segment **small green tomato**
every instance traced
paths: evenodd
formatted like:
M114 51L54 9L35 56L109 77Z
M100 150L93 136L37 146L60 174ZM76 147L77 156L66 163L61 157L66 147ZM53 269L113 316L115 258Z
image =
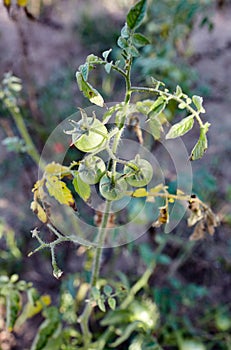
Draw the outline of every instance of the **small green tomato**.
M86 127L86 133L84 133L84 124L83 120L79 121L79 127L83 134L79 133L75 134L74 132L72 135L72 141L74 144L76 148L83 152L93 152L100 148L104 143L106 141L107 133L107 129L103 123L99 120L95 118L88 117L87 119L88 125L88 127Z
M79 171L79 175L82 181L90 185L93 185L99 182L100 179L105 172L106 171L106 167L104 162L100 157L96 156L91 156L93 157L88 157L83 160L80 165L78 171Z
M101 195L106 199L110 201L118 200L124 197L126 189L127 189L127 184L124 178L120 176L123 174L117 173L115 174L114 179L111 172L108 172L104 175L103 175L100 181L99 188Z
M134 160L129 161L130 165L132 166L126 165L124 168L124 172L126 175L126 180L129 185L136 187L141 187L145 186L151 181L153 174L153 169L151 165L147 160L143 159L142 159L137 155Z

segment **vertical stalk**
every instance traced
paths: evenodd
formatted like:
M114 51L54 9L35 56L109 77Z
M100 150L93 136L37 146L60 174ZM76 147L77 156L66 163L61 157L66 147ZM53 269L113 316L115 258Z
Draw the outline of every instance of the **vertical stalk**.
M95 251L94 260L92 266L92 270L90 286L90 298L91 296L91 291L92 287L96 286L97 281L99 276L101 257L102 257L102 251L106 236L108 219L109 219L111 203L110 201L106 201L106 205L104 214L102 220L101 226L98 233L97 242L97 247ZM89 319L92 311L92 307L90 302L88 302L85 307L79 319L83 337L84 347L85 350L89 350L89 345L91 342L92 334L89 328ZM125 106L129 104L131 96L131 82L130 77L132 61L130 57L126 63L126 70L125 79L126 85L125 102ZM125 123L126 119L126 107L125 109L125 113L122 119L119 128L119 132L115 136L112 148L112 153L115 155L121 138ZM113 173L117 172L116 171L116 160L113 160Z
M99 276L101 257L102 259L102 252L105 239L107 230L107 225L110 214L111 201L106 201L105 211L102 220L101 225L99 229L97 240L97 248L96 246L95 251L94 260L92 266L92 272L90 286L90 298L91 296L91 291L92 287L96 286L97 281ZM92 307L90 301L86 304L86 305L79 319L80 324L83 336L84 344L84 349L88 350L89 345L91 341L92 335L89 329L89 319L92 311Z

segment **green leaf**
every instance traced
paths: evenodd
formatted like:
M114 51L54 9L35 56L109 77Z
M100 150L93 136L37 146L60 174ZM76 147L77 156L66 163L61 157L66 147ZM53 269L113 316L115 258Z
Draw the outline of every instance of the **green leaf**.
M140 101L136 102L136 107L137 111L143 114L144 115L148 115L149 111L150 111L152 106L153 106L153 101L151 100L142 100L144 101Z
M103 116L103 119L102 120L105 125L110 119L114 113L118 111L123 109L124 108L123 104L119 103L120 104L117 104L111 107L107 110Z
M120 48L124 49L128 47L128 43L126 39L120 36L117 41L117 44Z
M207 134L210 123L207 122L200 130L200 135L199 139L197 143L193 149L191 153L190 160L196 160L201 158L207 149L208 147L208 143L206 134Z
M106 62L108 58L108 57L112 50L113 49L109 49L109 50L103 52L102 55L105 60Z
M162 96L160 96L153 104L149 112L149 118L151 119L157 116L161 113L162 113L166 106L166 101L164 97Z
M78 72L76 74L77 83L80 90L86 98L88 98L92 103L102 107L104 106L104 100L100 93L95 89L86 81L84 79L82 73Z
M107 72L109 75L112 67L113 61L106 63L104 67L106 72Z
M146 13L147 1L148 0L141 0L132 7L129 12L126 19L127 24L129 28L133 30L139 27L141 24L144 18Z
M97 304L99 308L102 312L106 312L106 309L104 301L100 298L100 299L97 300Z
M137 329L141 323L140 321L135 321L128 325L124 331L123 332L121 336L114 342L110 344L110 347L114 347L113 348L117 347L128 339L134 331L137 331Z
M159 140L161 136L161 135L163 132L163 128L161 123L157 116L156 118L149 119L148 124L149 122L149 128L152 135L155 140Z
M89 68L89 64L87 61L86 63L82 65L79 67L79 71L80 71L85 82L86 81L88 80Z
M20 299L20 295L18 291L14 290L9 290L6 297L6 325L7 329L11 332L12 331L14 326L17 319L18 314L21 308Z
M178 85L177 84L175 95L180 98L181 97L183 93L181 87Z
M100 291L97 287L93 286L95 287L92 287L91 293L92 293L93 298L95 301L99 299L100 299L101 293L100 295Z
M103 289L104 293L108 296L110 296L112 292L113 291L111 286L109 285L105 285Z
M183 135L189 131L193 127L194 123L194 117L195 116L191 115L182 120L171 127L166 136L166 139L171 139L182 136Z
M139 33L135 33L132 37L132 41L134 45L138 47L142 47L147 45L151 43L150 42L148 38L143 35Z
M58 314L58 309L54 307L50 307L44 313L46 317L45 321L41 324L32 345L31 350L41 350L45 348L45 347L56 331L59 325L60 321L59 312Z
M113 310L115 310L116 306L116 299L111 297L108 298L108 303L109 307Z
M126 22L124 26L121 30L121 37L125 39L128 39L130 35L130 28L129 30L128 26Z
M46 186L50 196L53 196L60 204L64 204L69 206L73 206L74 204L74 199L71 192L67 187L66 183L62 181L56 176L47 175L46 180Z
M103 326L112 326L110 325L117 326L121 327L120 326L125 323L129 323L130 321L130 311L126 310L123 310L117 309L113 312L108 312L101 322L99 323Z
M91 192L90 185L89 185L82 181L82 180L78 174L77 172L75 176L75 177L72 182L75 189L75 190L80 197L85 201L87 201L89 198L91 194Z
M103 61L101 58L93 54L91 54L87 56L86 62L90 64L88 65L93 65L98 63L102 63Z
M125 52L126 50L127 54L131 55L133 57L138 57L140 55L139 52L135 47L135 46L132 45L130 46L127 48L126 48Z
M202 103L203 105L203 98L199 96L195 95L192 98L193 102L196 107L198 111L198 112L203 113L205 113L205 108L204 110Z

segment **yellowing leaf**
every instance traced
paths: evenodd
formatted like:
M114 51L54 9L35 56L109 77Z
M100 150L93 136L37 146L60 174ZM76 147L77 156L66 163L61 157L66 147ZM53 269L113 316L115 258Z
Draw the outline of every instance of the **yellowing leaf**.
M17 5L23 7L25 7L27 4L28 0L17 0Z
M64 166L58 163L52 162L53 163L49 163L45 168L45 172L52 175L58 174L59 176L62 173L68 174L70 172L68 167L66 166Z
M30 318L39 313L44 307L45 306L49 306L51 303L51 297L48 295L42 295L39 300L36 301L34 305L28 303L25 308L26 317L29 318Z
M157 185L153 188L151 188L149 192L150 194L154 194L158 193L162 190L164 189L164 185L163 184L159 184Z
M42 207L38 202L34 201L32 201L31 206L30 205L31 210L35 213L41 222L46 223L47 221L47 217L46 213Z
M136 190L132 193L133 198L134 197L144 197L148 196L148 193L145 188L140 188Z
M71 192L67 187L65 183L66 182L61 181L57 176L47 176L46 186L48 191L50 195L54 197L60 204L64 204L69 206L73 206L74 204L74 199Z
M6 7L7 5L7 7L11 5L11 0L4 0L3 2Z

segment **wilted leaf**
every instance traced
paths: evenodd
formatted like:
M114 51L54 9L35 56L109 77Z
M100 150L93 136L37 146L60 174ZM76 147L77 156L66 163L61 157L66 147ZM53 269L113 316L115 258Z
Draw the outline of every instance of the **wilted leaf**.
M105 106L104 105L104 100L100 93L95 89L86 81L84 79L81 73L77 71L76 76L77 82L80 90L86 98L87 98L93 103L101 107Z
M208 147L208 143L206 134L207 134L210 124L208 123L206 123L200 130L200 136L198 141L192 151L191 154L190 158L191 160L195 160L201 158L204 154Z
M159 214L158 218L152 225L153 227L157 227L157 228L161 226L163 224L168 223L169 217L168 209L166 205L164 206L159 208Z
M194 123L194 117L195 116L191 115L182 120L171 127L166 136L166 139L171 139L182 136L183 135L187 133L193 127Z
M197 240L203 239L205 236L205 228L204 221L202 220L200 221L199 221L195 227L193 232L189 239L192 241L192 240L196 241Z
M213 235L215 231L215 228L219 226L220 222L219 217L213 213L211 209L208 209L205 214L205 218L206 226L207 230L210 235Z
M30 207L32 211L36 214L38 218L41 222L46 223L48 219L47 215L45 211L40 204L36 201L32 201L31 205Z
M189 207L188 207L190 210L191 211L190 216L187 221L189 227L193 226L194 225L203 218L203 215L200 204L195 195L192 195L190 200L189 201Z

